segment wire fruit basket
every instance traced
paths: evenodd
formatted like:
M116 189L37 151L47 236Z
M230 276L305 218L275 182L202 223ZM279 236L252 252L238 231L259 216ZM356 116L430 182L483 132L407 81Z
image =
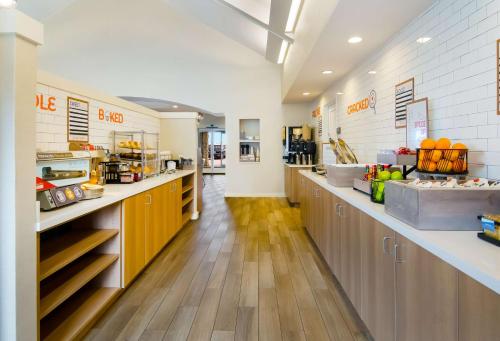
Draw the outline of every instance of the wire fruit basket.
M468 175L468 149L417 149L417 171L421 173L449 175Z

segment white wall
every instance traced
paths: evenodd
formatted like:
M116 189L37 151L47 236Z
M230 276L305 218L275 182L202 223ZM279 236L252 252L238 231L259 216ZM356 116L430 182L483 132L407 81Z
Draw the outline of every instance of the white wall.
M190 158L196 161L197 157L198 141L198 123L196 118L199 113L163 113L160 122L160 149L164 151L167 150L173 153L174 158L180 155L185 158Z
M326 106L338 100L337 123L342 127L344 140L352 146L362 162L375 162L377 149L394 148L405 145L405 129L394 129L394 85L415 76L415 98L429 97L430 135L435 138L448 137L455 141L462 141L470 147L470 169L474 175L500 179L500 138L499 131L500 117L496 113L496 40L500 37L499 12L500 0L440 0L389 41L372 57L326 91L314 105ZM371 89L375 89L378 96L377 115L370 110L347 116L347 106L365 97ZM431 36L433 41L423 45L415 43L418 37ZM372 77L366 73L374 68L378 74ZM345 96L336 96L339 91L345 92ZM333 135L335 126L329 130Z
M105 1L90 0L76 3L46 21L47 43L40 55L41 68L114 95L163 99L186 104L212 112L223 113L226 118L226 129L228 141L227 160L227 181L226 190L228 194L254 195L282 195L284 191L281 152L281 128L286 122L288 109L281 104L281 70L279 66L268 62L261 56L204 25L192 18L176 13L160 0L152 1L146 6L137 2ZM239 159L239 118L260 118L262 127L262 162L258 164L240 164ZM132 28L146 26L146 30ZM87 20L92 15L92 26ZM303 121L308 120L305 113Z
M44 110L39 106L36 111L36 123L37 133L36 138L38 150L47 151L61 151L68 150L67 133L67 97L77 98L89 102L89 142L113 150L112 141L112 131L133 131L142 130L154 133L158 133L160 129L160 120L157 112L111 96L103 94L94 89L86 88L72 82L44 72L38 72L37 95L43 95L44 107L47 107L49 97L55 97L55 111ZM115 123L105 120L110 112L122 114L124 119L123 123ZM98 112L100 108L104 110L105 119L100 121Z

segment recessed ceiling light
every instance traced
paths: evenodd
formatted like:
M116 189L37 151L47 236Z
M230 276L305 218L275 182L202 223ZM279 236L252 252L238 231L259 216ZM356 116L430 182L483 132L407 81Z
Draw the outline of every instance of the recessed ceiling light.
M309 92L303 92L302 96L303 95L304 96L308 96L312 94Z
M16 6L17 2L17 0L0 0L0 7L5 8L14 8Z
M377 74L377 71L373 70L372 70L368 72L368 74L373 75Z
M360 37L356 36L352 37L348 40L348 43L353 44L357 44L362 42L364 40Z
M323 73L321 74L328 75L333 73L333 71L331 70L325 70L321 72Z
M292 0L292 1L288 18L285 29L285 32L288 33L293 32L295 28L299 13L300 8L302 3L302 0Z
M432 40L432 38L430 37L421 37L417 39L417 43L424 44Z
M280 51L277 63L279 64L283 64L285 60L289 44L287 41L283 40L282 43L280 50Z
M178 105L174 105L172 106L174 109L178 109L180 107Z
M344 93L342 92L338 92L335 94L340 95L344 95Z

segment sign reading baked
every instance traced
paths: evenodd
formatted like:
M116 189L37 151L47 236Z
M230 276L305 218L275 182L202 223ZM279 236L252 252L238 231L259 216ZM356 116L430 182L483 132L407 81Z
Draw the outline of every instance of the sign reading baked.
M124 117L123 113L108 111L102 108L99 108L98 113L98 119L101 121L105 121L109 123L119 124L123 124L124 122Z

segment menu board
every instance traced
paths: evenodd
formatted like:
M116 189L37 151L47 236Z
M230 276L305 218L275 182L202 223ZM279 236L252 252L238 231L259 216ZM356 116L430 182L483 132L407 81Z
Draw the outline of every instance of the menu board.
M89 102L69 97L67 99L68 127L68 142L89 142Z
M395 128L403 128L407 126L407 112L406 105L414 100L414 78L410 79L395 86Z
M406 147L414 150L420 147L421 142L428 137L428 101L427 97L422 99L408 103L406 107L407 109L407 143Z

